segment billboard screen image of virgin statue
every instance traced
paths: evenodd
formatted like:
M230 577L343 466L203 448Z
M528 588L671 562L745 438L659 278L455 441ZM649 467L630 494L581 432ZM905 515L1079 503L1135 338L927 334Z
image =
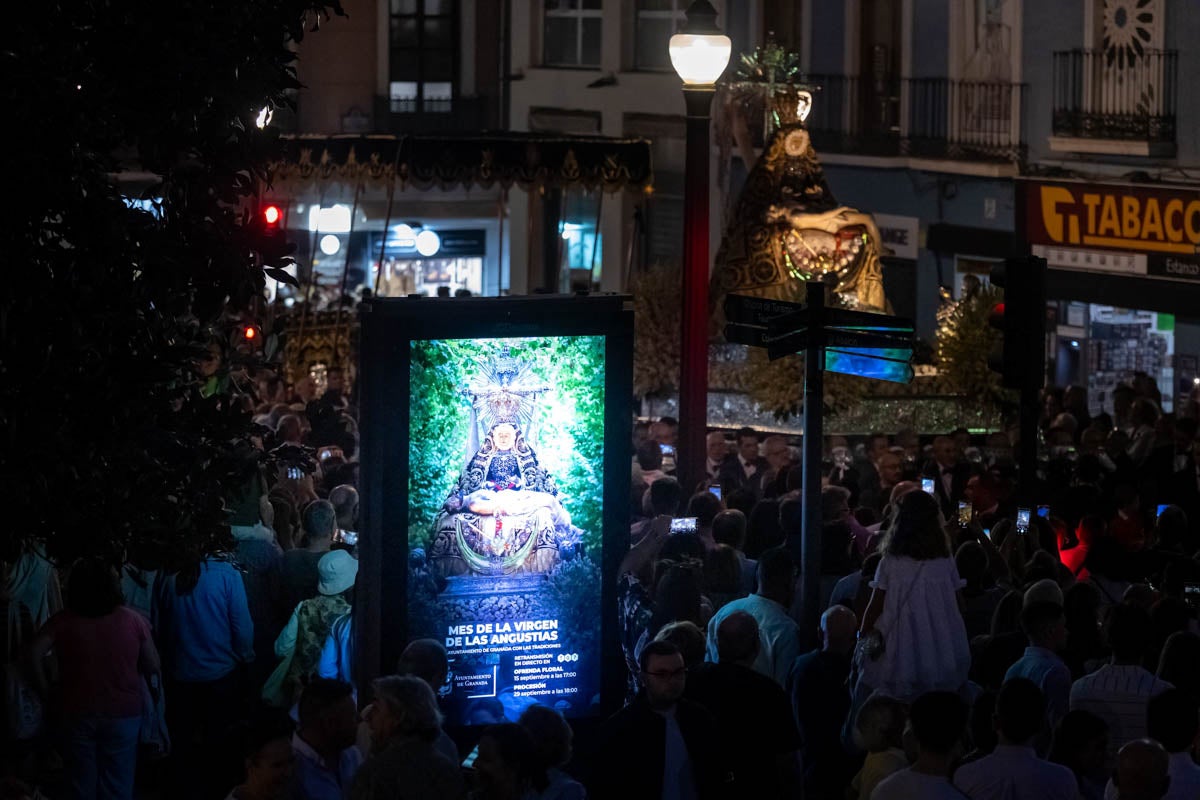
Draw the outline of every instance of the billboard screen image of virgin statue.
M599 671L602 520L604 516L605 336L415 339L409 342L407 638L430 637L446 645L451 671L440 698L449 725L486 724L516 717L533 702L553 706L569 717L594 713L601 692Z

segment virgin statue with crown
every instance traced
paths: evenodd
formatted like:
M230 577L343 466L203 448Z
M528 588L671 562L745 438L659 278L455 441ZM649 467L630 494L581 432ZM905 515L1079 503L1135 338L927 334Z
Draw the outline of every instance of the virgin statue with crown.
M469 405L470 429L468 433L465 465L434 523L434 534L429 556L434 571L441 576L545 573L558 563L560 547L578 539L578 532L561 503L554 479L540 466L534 444L538 398L550 390L532 374L531 365L518 361L506 347L489 362L478 364L478 375L460 388L460 394Z

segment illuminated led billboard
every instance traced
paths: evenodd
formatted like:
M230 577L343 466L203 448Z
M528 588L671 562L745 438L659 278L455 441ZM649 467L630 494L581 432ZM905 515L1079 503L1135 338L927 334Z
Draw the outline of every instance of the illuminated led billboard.
M428 340L411 342L409 437L409 549L414 564L422 559L422 580L410 585L409 636L437 638L448 648L452 674L443 690L446 713L463 722L495 715L497 705L516 714L532 701L554 706L570 716L598 701L598 669L601 521L603 517L604 381L604 338L596 336Z
M628 314L616 298L519 300L392 300L424 313L438 309L427 325L406 317L402 333L383 346L393 356L386 380L371 381L372 368L364 359L364 420L366 538L380 538L380 672L387 671L392 654L406 642L425 637L441 642L449 653L450 669L439 698L448 727L480 725L515 719L534 702L554 707L569 718L598 717L611 708L606 687L605 640L616 655L611 568L627 544L630 447ZM537 311L518 324L485 325L488 311L516 321L525 307ZM366 444L372 430L378 430L383 441ZM600 307L607 314L582 313Z

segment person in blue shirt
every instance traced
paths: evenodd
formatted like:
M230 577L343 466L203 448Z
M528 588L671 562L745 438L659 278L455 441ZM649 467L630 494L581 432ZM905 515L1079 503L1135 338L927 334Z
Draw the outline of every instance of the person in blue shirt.
M299 728L291 739L294 756L292 800L342 800L347 797L354 777L363 760L362 752L355 746L358 715L350 684L339 680L315 678L305 686L299 701Z
M172 574L160 576L153 611L154 630L160 646L166 680L167 722L173 745L172 770L175 781L174 798L213 797L230 782L212 766L219 762L215 750L244 707L247 696L244 666L254 661L254 633L242 573L228 560L210 555Z

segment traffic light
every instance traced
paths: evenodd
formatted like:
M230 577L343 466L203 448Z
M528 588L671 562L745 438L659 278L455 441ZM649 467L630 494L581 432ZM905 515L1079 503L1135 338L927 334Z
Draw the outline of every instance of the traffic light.
M258 206L254 229L255 248L259 252L264 266L279 268L286 266L287 260L293 249L287 240L286 219L286 206L277 202L264 201Z
M988 362L990 368L1000 374L1002 385L1009 388L1040 390L1044 382L1045 362L1045 347L1046 261L1037 257L1008 258L1004 263L993 266L990 275L991 284L1004 290L1004 301L995 306L989 316L989 324L1001 332L1002 337L992 350Z

